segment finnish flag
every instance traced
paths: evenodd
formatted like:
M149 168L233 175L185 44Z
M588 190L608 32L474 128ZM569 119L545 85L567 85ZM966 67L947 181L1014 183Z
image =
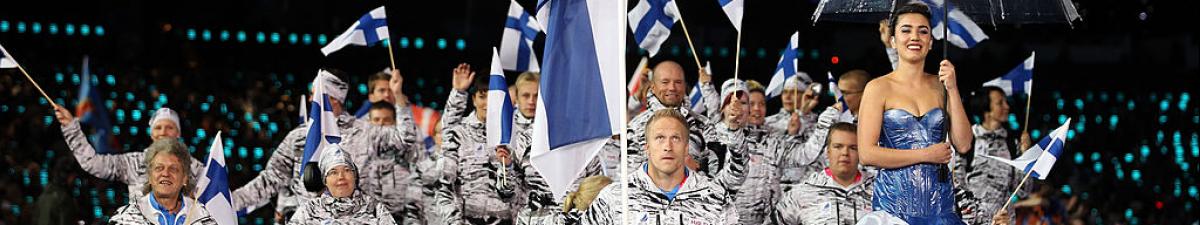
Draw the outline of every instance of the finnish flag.
M961 48L970 48L988 38L981 28L962 11L950 4L943 4L946 0L920 0L924 3L929 6L932 13L932 17L930 23L934 25L933 30L933 36L937 39L942 39L946 37L944 30L944 23L942 23L947 15L944 11L947 5L949 6L949 29L950 34L947 40L952 44Z
M540 23L528 13L514 0L510 0L510 6L507 15L500 48L499 53L504 70L517 71L526 72L524 71L537 72L540 70L538 63L537 57L534 53L533 44L536 37L542 30Z
M301 164L308 162L319 162L321 155L319 151L329 145L333 144L340 143L341 137L337 123L338 115L334 114L331 102L331 96L328 89L330 85L327 83L338 78L326 71L321 70L312 85L313 99L308 115L307 123L309 125L302 158ZM298 174L303 174L305 166L301 169Z
M1043 180L1047 177L1054 164L1063 151L1064 146L1071 119L1068 118L1066 122L1029 149L1016 159L1010 160L999 157L987 155L982 156L1011 165L1028 173L1032 173L1030 176Z
M1006 95L1011 96L1019 94L1028 94L1032 88L1032 71L1034 67L1035 57L1036 52L1033 52L1028 58L1004 75L1000 77L984 83L983 86L993 86L1002 89Z
M385 8L381 6L364 15L349 28L344 32L329 42L326 46L321 49L322 53L327 56L332 53L352 44L362 46L367 46L389 38L389 34L387 25Z
M789 39L770 81L766 90L766 94L769 99L781 95L787 80L798 73L798 32L795 32ZM811 80L810 78L804 77L805 80Z
M592 160L613 135L623 133L624 87L624 38L596 38L624 31L624 24L618 18L625 13L623 4L605 0L545 0L539 4L539 20L546 24L546 41L536 114L532 129L533 133L530 153L532 166L542 175L555 199L562 199L572 182L580 176L588 162Z
M214 220L220 225L237 225L237 215L232 206L231 194L228 181L227 165L224 158L224 148L222 142L221 133L219 130L210 146L205 168L202 172L197 183L197 192L198 196L197 200L201 202Z
M670 31L675 22L679 20L679 13L678 8L673 0L640 0L634 8L628 12L628 19L629 25L633 31L635 40L639 47L648 51L651 57L655 56L660 49L660 47L670 35Z
M510 143L512 131L513 105L508 90L507 82L501 66L501 58L494 47L493 52L491 71L489 78L487 105L487 122L486 127L487 145L490 149L500 145L506 145Z

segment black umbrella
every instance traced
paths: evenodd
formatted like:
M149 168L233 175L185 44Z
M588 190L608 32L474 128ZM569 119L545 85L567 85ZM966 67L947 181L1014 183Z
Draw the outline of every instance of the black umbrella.
M977 23L984 23L992 25L1007 24L1065 23L1072 26L1074 21L1081 19L1073 3L1069 0L949 0L952 8L960 10ZM876 23L888 17L895 7L902 0L821 0L815 10L812 19L814 24L818 21L825 20L858 23ZM943 0L912 0L924 2L936 8L941 8L934 5L942 5Z

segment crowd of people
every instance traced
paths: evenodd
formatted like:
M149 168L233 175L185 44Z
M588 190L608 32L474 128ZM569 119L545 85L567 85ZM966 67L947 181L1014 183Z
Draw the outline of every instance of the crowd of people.
M87 183L97 189L125 186L124 207L103 210L109 224L217 224L192 193L206 162L194 154L209 140L195 130L241 130L230 137L245 146L270 146L262 168L231 171L232 205L239 213L269 212L277 224L927 224L1080 223L1084 208L1073 195L1064 206L1047 185L1020 185L1024 171L983 156L1015 158L1032 144L1030 134L1007 129L1010 98L998 87L960 90L953 62L941 60L935 75L923 71L933 42L930 10L922 4L902 5L880 28L895 70L882 76L855 69L836 76L837 100L821 103L823 92L805 73L786 79L780 96L770 96L760 81L727 79L717 87L713 76L701 68L695 75L707 111L695 111L687 97L687 74L679 63L665 59L634 74L648 83L634 99L646 107L630 108L625 134L614 135L587 167L566 193L553 193L531 161L531 145L540 76L537 72L520 73L509 89L514 103L512 143L496 146L487 143L488 97L489 80L464 63L450 70L452 83L433 131L422 130L399 69L368 75L365 105L355 112L348 109L351 75L330 67L320 70L309 84L326 92L340 137L340 142L322 148L317 162L302 161L314 124L287 116L270 121L282 124L275 132L248 124L258 118L231 118L196 106L205 99L175 78L169 88L153 89L150 98L186 92L186 103L161 105L146 119L150 143L141 151L139 141L123 141L125 153L104 154L88 134L73 106L60 102L48 111L29 106L28 113L49 115L46 121L12 120L4 130L5 138L42 137L38 140L3 143L6 149L66 149L34 156L6 150L4 164L12 171L49 171L32 217L20 220L6 213L4 221L33 221L49 224L73 223L52 218L78 218L77 211L50 212L58 204L76 204L65 187L82 185L77 177L87 174L98 179ZM307 110L294 105L298 94L259 82L231 104L234 112L292 115ZM20 197L20 187L4 187L6 210L34 204ZM26 87L9 89L8 96L30 97L13 105L42 105ZM776 114L767 115L767 102L778 97L782 103ZM13 76L3 76L0 87L17 87ZM1007 208L1010 192L1023 199ZM116 108L145 107L124 100ZM145 139L132 131L119 139ZM5 177L4 184L21 184L14 177ZM18 159L38 159L47 163L28 162Z

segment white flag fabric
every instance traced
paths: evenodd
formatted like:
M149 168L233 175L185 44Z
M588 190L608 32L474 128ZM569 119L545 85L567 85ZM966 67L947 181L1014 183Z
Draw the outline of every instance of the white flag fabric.
M740 32L741 30L742 19L744 10L744 0L718 0L718 2L728 18L736 29Z
M5 50L1 44L0 46L0 68L16 68L19 66L18 65L13 57L8 53L6 49Z

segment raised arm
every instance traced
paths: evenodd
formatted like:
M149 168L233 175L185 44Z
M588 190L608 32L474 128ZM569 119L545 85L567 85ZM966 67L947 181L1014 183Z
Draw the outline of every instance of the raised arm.
M122 154L105 155L96 153L95 149L88 141L81 129L79 121L75 119L71 113L60 106L55 108L55 113L66 142L74 157L80 164L81 168L90 174L102 179L121 182L127 184L135 184L139 166L143 157L141 152L134 152Z

